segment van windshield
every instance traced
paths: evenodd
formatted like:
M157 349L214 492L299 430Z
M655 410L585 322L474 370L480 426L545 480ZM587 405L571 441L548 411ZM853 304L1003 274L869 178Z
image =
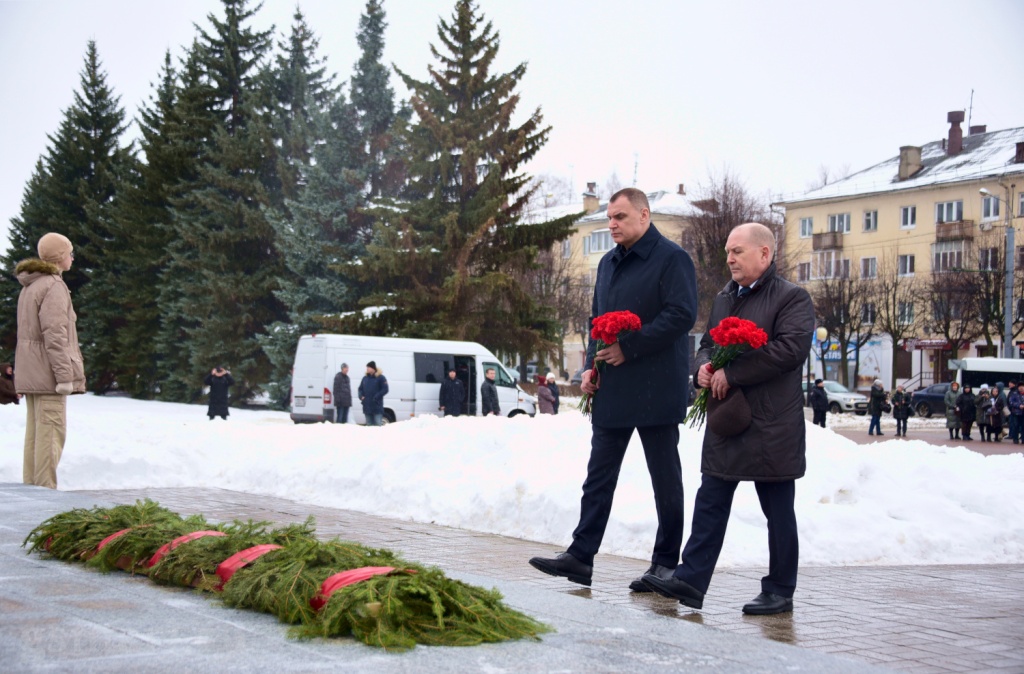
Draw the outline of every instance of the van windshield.
M487 369L494 369L496 373L495 381L495 385L513 388L515 387L515 383L504 369L498 363L490 362L483 362L482 364L484 373L486 373Z

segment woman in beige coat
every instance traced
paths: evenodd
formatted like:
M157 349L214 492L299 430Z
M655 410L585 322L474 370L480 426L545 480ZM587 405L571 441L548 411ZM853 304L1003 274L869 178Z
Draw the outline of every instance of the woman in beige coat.
M15 274L23 287L19 296L16 359L18 374L15 382L18 393L24 394L27 410L23 479L25 483L56 489L56 472L66 437L66 396L73 393L85 393L86 385L82 356L79 349L74 311L69 290L60 275L71 268L74 256L71 241L58 233L48 233L39 240L37 247L39 258L25 260L16 265Z

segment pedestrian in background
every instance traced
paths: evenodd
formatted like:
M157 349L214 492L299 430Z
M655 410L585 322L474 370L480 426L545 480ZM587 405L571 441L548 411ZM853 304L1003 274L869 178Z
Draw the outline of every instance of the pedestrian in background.
M552 394L554 400L553 405L553 414L557 415L559 411L560 398L560 394L558 386L555 380L555 375L549 371L546 376L546 384Z
M204 384L209 387L207 416L212 421L216 415L226 421L229 413L229 389L236 383L229 372L218 364L204 379Z
M366 373L359 386L358 393L362 406L367 426L383 426L384 398L389 391L387 380L376 366L375 361L368 361L366 368Z
M1021 433L1024 428L1024 381L1021 381L1010 393L1008 397L1008 404L1010 411L1010 434L1013 444L1019 444L1021 440Z
M538 375L537 377L538 393L537 391L539 414L554 414L554 405L555 399L549 387L547 386L545 377Z
M334 400L336 415L335 423L342 424L347 423L350 409L352 405L352 401L351 382L348 374L349 368L347 363L342 363L339 372L335 375L333 383L332 393Z
M0 404L20 404L21 394L18 394L15 387L13 366L9 363L2 363L0 366Z
M495 368L487 368L485 371L485 379L481 386L482 416L493 415L500 416L500 409L497 391L494 383L496 375Z
M910 413L910 395L905 392L903 385L898 385L896 390L891 396L892 415L896 421L896 437L906 437L907 423Z
M961 422L962 439L966 441L972 440L971 433L971 429L975 420L976 412L976 398L969 384L965 384L962 391L956 401L956 410Z
M810 393L810 401L813 414L813 424L826 428L826 416L828 408L828 401L824 386L822 379L816 379L815 384Z
M954 381L950 383L950 387L944 395L944 400L946 420L946 426L949 432L950 439L960 439L960 434L961 422L957 410L957 401L960 391L960 387L959 383Z
M989 413L992 403L990 391L987 384L981 384L976 400L975 421L977 425L981 441L988 442L990 432L989 425Z
M14 389L25 397L27 413L24 448L23 483L57 489L57 468L65 445L67 426L66 415L67 395L86 392L86 385L83 360L79 347L76 323L77 319L69 290L62 278L62 273L71 269L74 258L72 243L66 236L50 232L41 237L37 245L38 258L23 260L16 265L15 273L22 288L18 298L16 362L19 367Z
M991 404L987 412L988 422L988 442L1000 442L1002 438L1004 412L1007 408L1006 399L1002 389L1003 385L1001 382L997 382L994 388L990 390Z
M869 395L869 413L870 417L869 428L869 435L884 435L880 429L880 417L883 412L883 408L887 402L883 383L880 379L876 379L871 387Z
M443 412L443 416L460 416L462 409L462 405L465 398L465 389L461 380L458 379L456 369L453 367L448 370L448 376L446 380L442 382L439 393L439 408Z

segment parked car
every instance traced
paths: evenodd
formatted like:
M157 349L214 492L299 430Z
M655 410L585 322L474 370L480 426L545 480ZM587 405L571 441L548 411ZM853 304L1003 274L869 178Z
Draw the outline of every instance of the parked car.
M572 376L570 380L570 385L574 385L578 386L582 384L582 375L586 368L579 368Z
M859 415L866 415L868 408L868 398L861 394L851 391L837 381L825 380L824 386L829 403L829 412L833 414L844 412L854 412ZM806 398L808 384L805 380L802 384L804 394Z
M944 397L950 387L950 383L941 383L931 385L923 389L913 392L911 398L911 406L918 416L925 417L930 417L933 415L937 415L941 416L945 414L945 408Z

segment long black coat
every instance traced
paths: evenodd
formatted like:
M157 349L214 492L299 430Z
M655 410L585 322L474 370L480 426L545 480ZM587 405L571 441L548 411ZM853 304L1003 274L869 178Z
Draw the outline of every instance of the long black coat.
M774 262L744 298L737 298L737 284L732 280L714 299L707 329L716 327L723 318L734 316L753 321L768 334L768 343L758 349L745 351L723 369L730 387L740 387L750 405L752 421L747 431L731 437L720 436L706 428L702 454L702 473L727 480L783 481L803 477L806 468L805 447L805 420L803 415L802 368L811 345L811 336L815 322L813 302L806 290L777 276ZM710 361L715 344L706 329L694 365L694 373Z
M895 419L900 420L904 420L909 418L911 397L910 393L897 391L892 394L890 401L892 406L892 414Z
M352 406L352 398L351 381L349 375L339 371L334 378L332 391L336 408L344 408Z
M481 393L482 415L487 415L492 413L500 415L499 399L495 384L491 381L485 378L481 386Z
M439 405L444 408L445 415L460 415L462 412L462 405L465 398L465 389L462 382L457 377L453 380L449 378L445 378L441 384L439 395Z
M599 390L593 400L592 422L595 426L613 428L640 427L681 423L685 417L688 400L688 333L694 324L697 312L697 295L694 266L688 254L678 245L663 237L652 223L647 231L628 251L619 244L599 262L591 320L608 312L628 310L639 316L642 326L640 330L623 334L618 341L626 361L618 366L603 364L600 370ZM591 368L596 350L596 340L590 339L585 367Z
M822 387L815 386L811 389L810 398L811 408L817 412L827 412L829 405L826 392Z
M204 382L209 387L208 406L208 416L225 416L229 414L228 408L229 388L235 384L235 381L227 371L224 375L216 376L211 373L206 375Z
M973 392L964 391L956 398L956 407L959 416L962 421L967 421L974 422L976 414L976 398Z

